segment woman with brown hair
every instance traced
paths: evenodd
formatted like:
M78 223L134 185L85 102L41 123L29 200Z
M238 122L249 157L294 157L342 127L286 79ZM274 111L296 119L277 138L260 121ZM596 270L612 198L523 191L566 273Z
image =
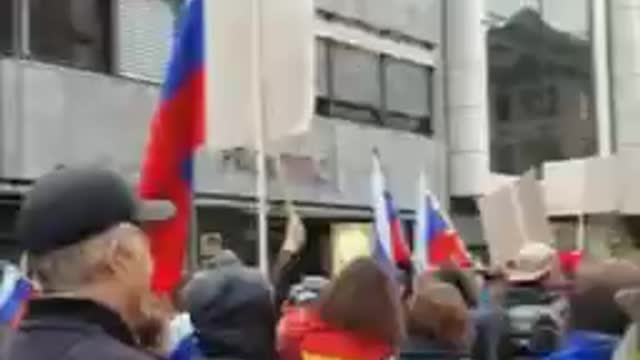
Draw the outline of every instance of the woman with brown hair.
M465 358L469 350L471 326L471 319L469 311L461 294L454 286L433 279L423 278L417 285L415 292L408 305L408 323L409 339L401 351L401 359L421 359L425 358L450 359L456 359Z
M302 360L327 358L336 359L381 360L393 356L404 337L404 326L399 291L387 274L372 259L360 258L349 264L329 286L318 301L315 324L309 332L303 336L301 343L301 356Z

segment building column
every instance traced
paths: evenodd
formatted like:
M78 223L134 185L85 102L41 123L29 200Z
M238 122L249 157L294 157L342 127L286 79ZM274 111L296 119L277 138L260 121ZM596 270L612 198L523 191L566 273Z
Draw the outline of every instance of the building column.
M611 155L615 148L613 143L611 114L610 73L609 39L608 35L609 29L607 13L607 4L610 0L591 0L591 37L593 80L593 92L594 104L597 126L598 152L598 156L607 156Z
M613 115L613 145L618 151L633 150L640 150L640 0L608 0L609 24L609 35L610 45L608 49L610 54L610 68Z
M444 29L445 48L444 55L445 77L445 119L448 129L450 195L454 197L464 197L475 196L484 192L489 173L489 132L488 109L488 74L486 40L486 28L483 22L485 8L483 0L443 0L445 8Z

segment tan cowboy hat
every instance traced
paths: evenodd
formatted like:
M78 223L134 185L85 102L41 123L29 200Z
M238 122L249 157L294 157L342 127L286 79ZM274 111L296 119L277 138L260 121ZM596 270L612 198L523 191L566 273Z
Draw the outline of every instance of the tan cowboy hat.
M521 249L518 254L506 267L506 271L507 279L511 282L529 282L538 280L545 276L552 270L557 254L556 250L546 244L537 242L532 242L524 245Z

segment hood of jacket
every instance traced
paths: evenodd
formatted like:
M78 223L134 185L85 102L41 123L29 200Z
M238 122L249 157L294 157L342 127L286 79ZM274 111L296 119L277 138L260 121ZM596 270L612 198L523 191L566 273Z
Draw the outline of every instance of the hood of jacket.
M582 331L575 331L568 334L564 345L556 352L547 358L547 360L572 360L576 359L585 360L610 360L620 340L619 337L601 333Z
M237 264L206 270L196 274L185 290L187 306L201 350L207 358L272 359L274 354L275 313L270 286L264 277L256 270L248 268L239 263Z

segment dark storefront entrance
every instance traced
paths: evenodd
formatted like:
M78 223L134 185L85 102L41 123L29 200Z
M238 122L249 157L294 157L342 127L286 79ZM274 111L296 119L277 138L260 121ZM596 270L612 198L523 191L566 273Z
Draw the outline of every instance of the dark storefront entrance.
M21 199L20 195L10 194L0 194L0 259L16 262L19 260L20 253L14 236L14 228L16 216L19 209Z

